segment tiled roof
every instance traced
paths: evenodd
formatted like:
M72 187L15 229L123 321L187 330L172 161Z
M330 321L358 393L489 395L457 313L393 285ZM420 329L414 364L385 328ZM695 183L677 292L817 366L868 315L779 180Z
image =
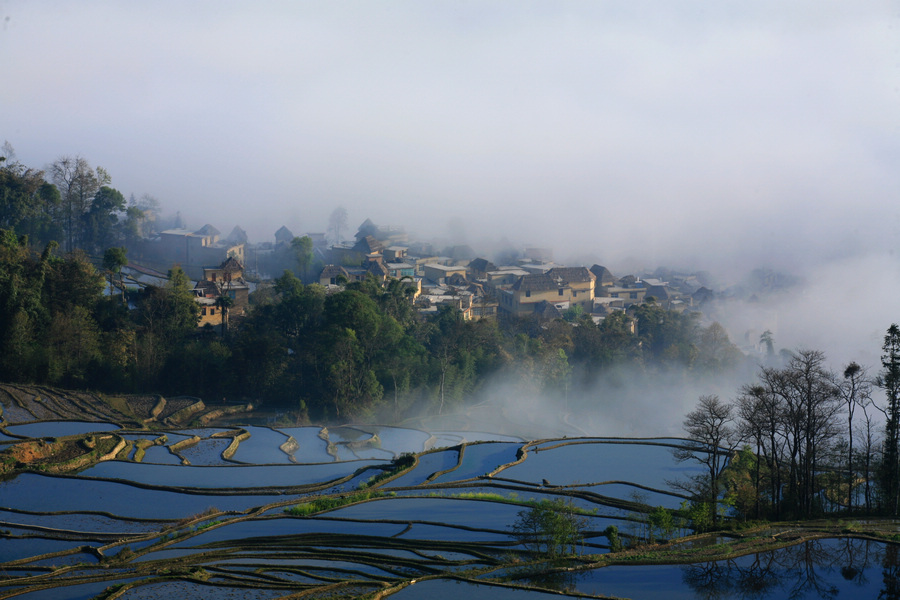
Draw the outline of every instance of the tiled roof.
M596 264L591 267L590 271L595 275L597 284L610 284L615 283L615 278L607 268L600 265Z
M233 273L234 272L243 271L243 266L238 259L233 256L229 256L221 265L220 268L227 272Z
M294 235L286 226L282 226L276 231L274 235L277 240L287 239L289 240L293 239Z
M520 291L528 291L535 292L555 290L558 289L557 282L552 278L546 274L530 275L521 276L512 287L513 290Z
M207 236L217 236L221 234L216 228L209 224L206 224L200 229L193 233L198 235Z
M382 251L385 246L371 235L367 235L359 240L354 246L353 251L362 252L367 254Z
M335 278L342 275L349 279L349 273L343 267L336 265L326 265L323 269L322 273L320 274L320 278Z
M497 268L494 264L486 259L482 258L475 258L468 264L468 268L480 272L486 272L496 270Z
M594 274L585 267L557 267L548 271L546 274L555 280L560 280L564 283L579 282L587 282L595 279Z

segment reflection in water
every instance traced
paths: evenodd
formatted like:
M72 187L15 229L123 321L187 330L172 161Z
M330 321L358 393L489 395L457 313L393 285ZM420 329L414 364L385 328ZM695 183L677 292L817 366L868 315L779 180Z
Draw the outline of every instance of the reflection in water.
M695 564L682 567L683 583L692 590L696 598L707 600L778 598L797 600L804 598L832 599L840 596L842 591L854 594L865 592L865 597L874 597L874 592L878 591L878 598L900 600L900 556L896 545L857 539L842 538L808 541L790 547L729 560ZM881 587L871 579L879 565L882 569Z
M879 600L895 600L900 598L900 564L898 561L898 546L891 544L885 550L882 562L882 567L883 587L879 594Z

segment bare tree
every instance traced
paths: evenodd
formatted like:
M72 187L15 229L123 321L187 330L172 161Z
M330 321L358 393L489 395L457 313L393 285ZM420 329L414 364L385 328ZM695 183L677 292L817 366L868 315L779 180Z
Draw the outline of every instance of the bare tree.
M677 461L695 461L706 467L707 473L694 480L695 493L699 493L700 499L709 505L712 524L715 528L717 521L717 504L720 486L720 477L727 463L728 457L731 453L735 432L732 406L721 401L717 395L700 396L697 408L686 416L683 427L691 443L675 450L674 455Z

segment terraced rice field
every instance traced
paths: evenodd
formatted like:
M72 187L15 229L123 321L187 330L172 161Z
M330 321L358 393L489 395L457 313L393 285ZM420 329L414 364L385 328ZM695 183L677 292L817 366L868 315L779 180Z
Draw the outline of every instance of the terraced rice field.
M652 571L614 567L540 577L524 576L515 564L532 556L511 527L531 502L562 497L583 511L586 535L578 551L583 557L607 553L606 527L616 525L625 539L642 528L642 505L634 503L636 492L648 506L680 504L682 498L666 481L698 472L696 467L674 461L670 448L680 440L556 439L533 442L483 433L433 432L388 427L196 429L161 431L118 430L108 414L101 423L35 421L33 412L5 409L0 424L0 451L28 437L41 438L71 431L121 437L122 447L114 457L70 475L22 472L0 482L0 598L156 598L173 596L213 598L280 598L302 593L315 597L470 598L539 598L566 594L613 595L653 598L653 589L673 592L679 566ZM718 566L739 577L744 562ZM884 555L884 548L871 548L871 556Z

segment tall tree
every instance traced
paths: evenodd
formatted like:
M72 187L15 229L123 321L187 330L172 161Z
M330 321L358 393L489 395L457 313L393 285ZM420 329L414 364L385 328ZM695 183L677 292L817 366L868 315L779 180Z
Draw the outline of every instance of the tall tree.
M701 501L708 506L712 525L716 527L718 512L718 499L720 488L720 476L727 463L735 431L733 425L734 419L732 406L721 401L717 395L700 396L697 408L689 413L684 420L683 426L688 438L692 443L674 451L675 458L680 461L692 460L706 467L706 474L695 480L694 489Z
M2 150L0 157L0 228L14 229L20 235L24 234L32 238L32 243L37 242L47 243L52 239L53 228L50 216L59 202L59 193L55 187L45 181L43 171L28 168L16 160L14 151L7 141Z
M43 297L45 280L56 244L49 244L39 259L28 247L25 239L17 237L13 231L0 229L0 379L8 381L19 381L31 379L35 374L35 354L38 346L39 330L50 318Z
M122 193L108 186L102 186L95 194L88 211L82 216L83 238L82 243L85 250L96 253L123 241L125 236L120 225L119 215L126 211L126 202Z
M121 269L128 264L126 249L123 247L109 247L104 253L102 265L108 276L110 296L113 294L114 285L120 288L122 301L123 305L126 304L125 289L121 276Z
M854 450L854 425L853 421L855 410L858 406L866 404L869 397L871 386L866 375L866 370L855 362L850 362L843 372L843 380L838 388L844 403L847 416L847 427L848 439L847 462L848 510L853 511L853 500L856 475L853 462Z
M107 172L101 168L92 169L87 160L79 156L74 157L62 156L50 165L49 171L51 179L60 191L61 197L62 220L66 237L64 241L65 250L70 251L81 243L82 225L82 216L86 214L95 195L101 187L108 184L111 180Z
M307 235L302 237L294 237L291 243L291 247L294 253L299 275L302 280L308 281L309 277L309 270L314 258L313 249L313 244L312 239Z
M893 323L888 329L883 342L882 370L877 379L878 386L884 390L887 402L885 409L886 418L884 448L880 480L881 493L884 505L889 513L896 516L900 507L900 327Z

